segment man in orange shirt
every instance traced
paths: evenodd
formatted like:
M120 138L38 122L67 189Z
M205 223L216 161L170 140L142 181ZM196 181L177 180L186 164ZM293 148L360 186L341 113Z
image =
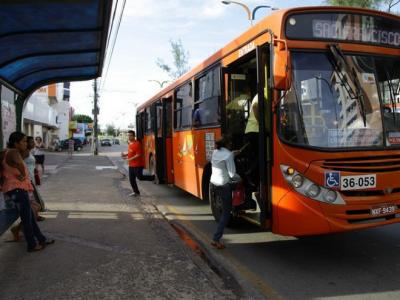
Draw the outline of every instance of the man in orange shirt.
M128 148L128 153L120 153L123 159L127 160L129 168L129 178L133 191L129 196L140 196L140 192L137 185L136 181L136 177L141 181L145 180L150 181L154 180L154 176L143 175L144 162L144 158L142 154L142 146L140 141L136 140L135 132L132 130L128 130L128 139L129 143Z

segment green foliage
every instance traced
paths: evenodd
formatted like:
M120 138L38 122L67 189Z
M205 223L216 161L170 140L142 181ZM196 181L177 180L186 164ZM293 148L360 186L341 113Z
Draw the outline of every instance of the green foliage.
M112 137L116 136L116 129L114 125L113 124L110 124L106 125L106 134L109 136L114 136Z
M77 121L79 123L93 123L93 119L90 116L81 114L76 114L72 117L72 121Z
M327 2L329 5L338 6L349 6L365 8L378 8L379 6L382 2L382 0L327 0Z
M189 52L185 50L180 39L176 40L170 40L171 52L173 60L173 67L172 67L165 63L163 59L157 57L156 63L158 67L159 67L169 75L172 80L174 80L181 76L189 70L188 60L189 58ZM162 88L161 84L160 85Z

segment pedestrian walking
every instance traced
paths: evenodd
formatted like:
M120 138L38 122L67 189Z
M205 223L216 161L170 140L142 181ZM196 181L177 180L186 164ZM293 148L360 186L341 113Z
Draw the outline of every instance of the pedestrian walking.
M142 152L142 146L139 140L136 139L135 131L129 129L128 134L128 152L126 153L122 152L120 156L128 162L129 170L129 178L131 186L134 192L128 195L131 196L140 196L140 192L136 182L136 177L141 181L153 181L155 177L152 175L143 175L144 162L144 158Z
M37 168L39 178L41 178L44 173L44 168L45 154L43 150L45 147L42 138L38 136L38 137L35 138L35 146L33 150L32 149L32 154L34 155L36 163L36 170Z
M75 142L73 138L70 138L68 141L68 153L69 157L72 157L74 150L74 144Z
M4 180L2 188L3 192L15 205L21 219L22 227L27 244L27 251L31 252L43 250L46 245L54 243L54 240L46 238L42 233L39 228L31 208L28 193L34 190L33 189L29 176L29 172L22 158L21 153L27 150L27 139L24 133L18 132L14 132L10 135L7 147L5 151L1 166L2 168L3 180Z
M236 169L234 161L234 153L229 150L229 144L226 137L222 137L215 142L215 149L213 152L211 160L212 170L210 181L212 188L215 192L216 196L220 198L222 202L222 213L211 243L212 246L218 249L224 249L225 245L220 241L223 235L224 229L230 220L232 208L232 181L240 181L240 176L236 173Z

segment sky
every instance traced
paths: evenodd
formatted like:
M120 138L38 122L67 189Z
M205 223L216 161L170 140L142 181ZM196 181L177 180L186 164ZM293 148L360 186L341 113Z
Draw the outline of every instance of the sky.
M189 66L193 68L249 28L250 24L244 9L236 4L224 5L218 0L127 0L120 28L110 64L107 73L108 60L105 64L101 80L99 105L100 109L99 122L100 126L104 128L107 124L112 124L117 128L125 129L130 124L135 122L134 105L143 103L160 90L159 84L150 80L164 81L169 79L167 74L156 65L157 58L162 58L168 65L173 65L170 44L170 40L176 40L180 39L185 50L189 52ZM71 97L70 102L76 113L91 115L93 107L93 81L71 83ZM250 0L242 1L251 9L258 5L268 5L279 8L285 8L299 6L308 6L323 5L323 0ZM269 9L262 8L257 11L255 23L270 13Z

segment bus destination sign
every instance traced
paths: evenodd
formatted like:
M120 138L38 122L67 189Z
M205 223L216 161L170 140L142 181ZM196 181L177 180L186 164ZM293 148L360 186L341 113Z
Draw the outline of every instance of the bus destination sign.
M286 36L291 39L312 40L324 40L343 41L370 44L400 48L400 22L395 20L376 16L356 14L334 13L315 13L302 14L292 15L287 18L286 25Z

